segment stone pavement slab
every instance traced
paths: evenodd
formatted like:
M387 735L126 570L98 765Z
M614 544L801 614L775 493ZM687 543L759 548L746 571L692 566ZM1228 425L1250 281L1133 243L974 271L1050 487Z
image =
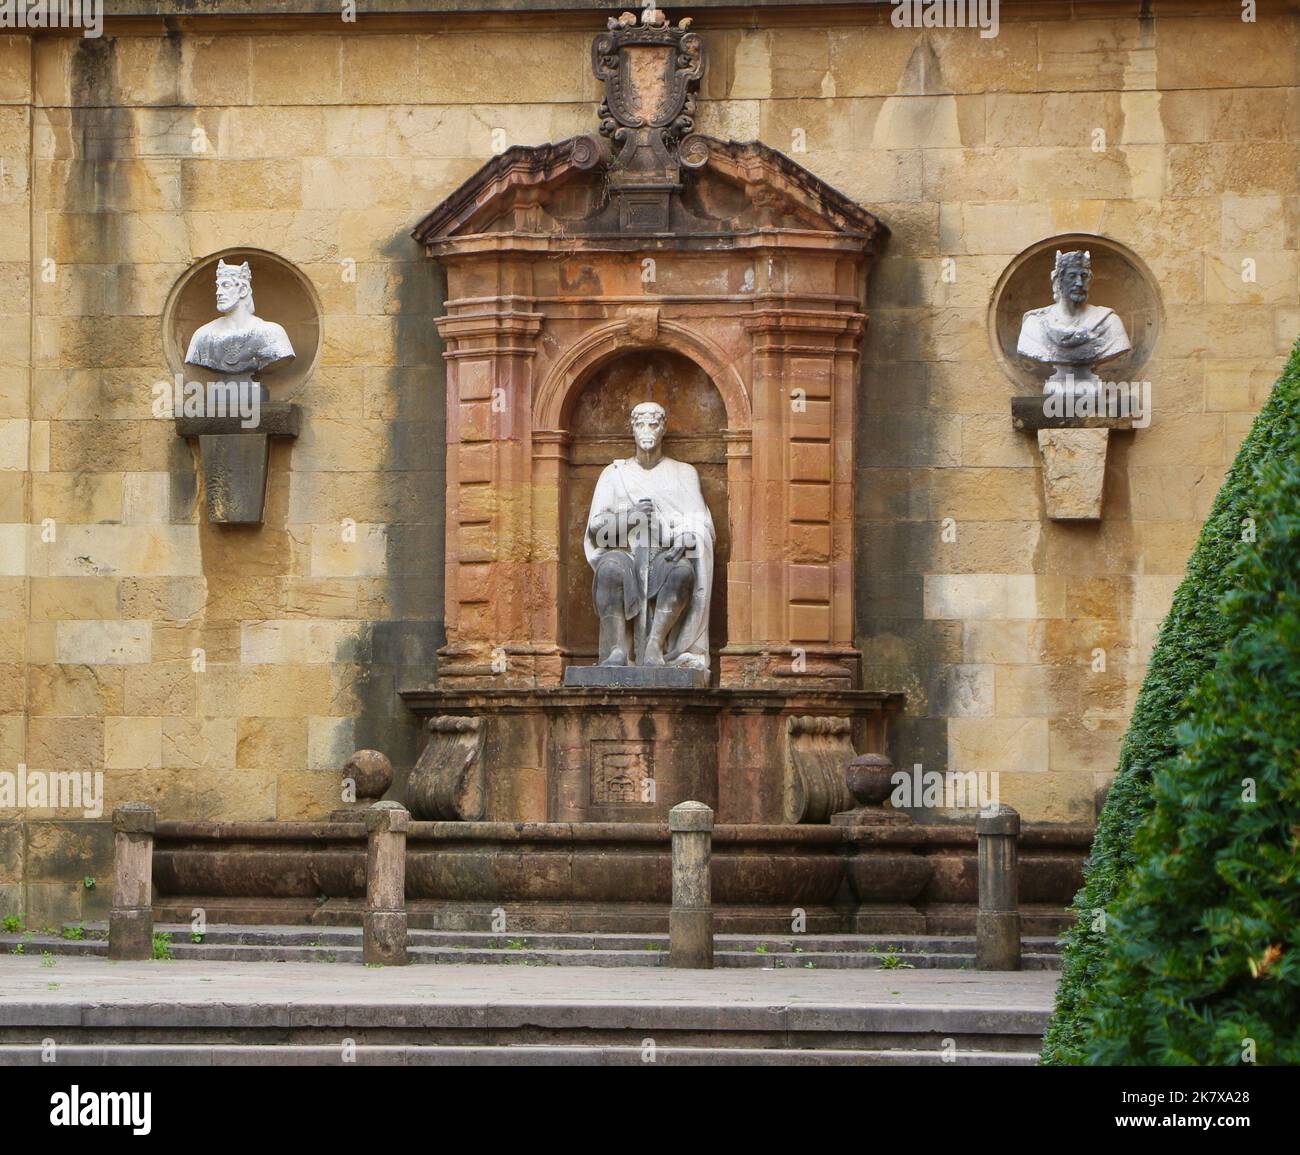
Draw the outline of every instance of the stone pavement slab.
M370 968L350 964L173 961L115 962L103 958L61 957L47 967L38 956L0 956L0 1004L45 1004L54 1010L87 1004L133 1006L169 1003L244 1005L311 1003L382 1004L429 1000L436 1003L633 1004L737 1006L935 1007L1044 1012L1051 1008L1059 975L1046 971L996 973L942 970L807 970L794 968L696 971L651 968L618 970L596 967L533 967L521 965L450 965Z

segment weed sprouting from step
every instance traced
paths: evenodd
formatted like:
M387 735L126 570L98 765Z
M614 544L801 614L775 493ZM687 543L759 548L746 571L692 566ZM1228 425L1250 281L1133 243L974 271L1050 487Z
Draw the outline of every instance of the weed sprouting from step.
M206 935L200 932L193 932L191 935L191 941L196 944L201 944L204 942Z
M12 947L11 954L16 955L23 955L25 951L25 944L21 942Z
M755 948L755 953L767 955L769 953L767 945L764 943L760 943Z
M48 951L43 951L41 966L45 968L51 968L56 965L56 961L52 953Z
M172 961L174 957L172 946L172 937L169 932L161 931L154 931L152 938L152 958L156 961Z
M516 939L511 939L507 941L507 949L514 950L523 950L526 946L526 940L523 938L518 938Z
M65 926L61 932L63 939L71 941L79 941L84 939L86 934L85 928L80 925L75 926Z
M0 922L5 933L17 933L23 929L23 921L21 915L10 915L3 918Z

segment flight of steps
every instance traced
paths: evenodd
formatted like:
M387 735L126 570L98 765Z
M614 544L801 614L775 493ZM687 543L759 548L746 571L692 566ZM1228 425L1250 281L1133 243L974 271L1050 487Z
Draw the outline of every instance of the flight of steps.
M796 968L815 969L922 968L975 969L974 939L968 936L886 936L809 934L784 936L715 935L715 967ZM668 936L664 934L506 933L412 930L407 933L411 963L488 963L529 966L561 965L615 967L668 966ZM361 931L352 927L210 926L198 942L188 926L159 924L154 929L169 935L168 949L177 960L348 963L361 962ZM0 953L11 952L20 942L27 954L94 955L107 953L105 923L82 926L82 939L70 939L57 935L0 935ZM1026 970L1059 970L1059 943L1052 937L1024 937L1021 967Z
M101 997L98 977L81 999L58 993L72 976L58 964L98 968L107 948L104 926L83 927L83 937L0 935L0 956L16 950L41 960L41 979L20 996L0 996L0 1066L40 1064L46 1039L56 1040L59 1064L76 1065L658 1065L1034 1065L1049 1013L1046 998L990 1000L982 996L970 938L822 935L777 937L717 936L718 968L898 970L898 979L879 974L872 997L812 997L812 989L773 977L759 984L763 998L733 997L726 983L708 997L677 998L668 983L663 997L627 999L617 984L608 1001L563 994L563 982L544 997L524 997L542 981L534 970L506 983L473 981L475 992L458 995L433 976L420 993L380 979L359 997L360 931L352 928L213 926L195 943L187 927L167 927L174 963L112 963L106 973L130 998ZM497 963L512 967L668 967L666 936L598 934L499 934L411 931L410 948L413 963ZM151 989L155 966L183 977L186 959L206 964L236 961L319 965L249 969L250 982L269 983L266 994L236 1002ZM909 969L972 969L969 984L955 974L942 995L917 997L903 991ZM1046 970L1058 966L1055 941L1025 940L1025 967ZM339 975L337 998L305 991L303 975Z

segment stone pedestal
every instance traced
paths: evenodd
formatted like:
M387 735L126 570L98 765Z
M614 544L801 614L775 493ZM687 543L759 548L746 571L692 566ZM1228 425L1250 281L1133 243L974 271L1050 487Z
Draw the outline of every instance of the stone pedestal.
M415 712L428 718L429 738L409 781L407 799L415 818L529 822L650 822L666 820L671 806L686 800L700 801L717 810L720 822L824 823L850 803L843 771L856 749L884 750L889 717L901 707L901 695L853 691L570 686L536 690L408 691L401 696Z
M217 524L260 524L263 518L268 476L271 437L296 438L300 430L301 410L296 404L265 402L261 405L258 424L245 428L239 416L177 417L176 424L178 436L198 439L209 523Z
M156 821L154 809L143 803L129 803L114 811L112 820L115 838L113 894L109 922L109 958L119 960L148 959L152 957L152 857Z
M1097 520L1101 518L1105 470L1110 431L1103 429L1041 429L1036 434L1043 461L1044 492L1048 516L1057 520Z
M1101 519L1106 463L1111 430L1133 430L1133 417L1056 415L1052 412L1050 400L1044 393L1012 398L1012 415L1014 428L1036 433L1043 464L1044 495L1047 515L1054 520L1086 521Z

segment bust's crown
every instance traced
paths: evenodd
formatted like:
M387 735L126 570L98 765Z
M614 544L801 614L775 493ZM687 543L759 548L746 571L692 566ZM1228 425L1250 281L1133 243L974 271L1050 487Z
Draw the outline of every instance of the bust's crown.
M239 265L229 264L219 259L216 274L217 278L231 277L251 287L251 269L247 260Z

